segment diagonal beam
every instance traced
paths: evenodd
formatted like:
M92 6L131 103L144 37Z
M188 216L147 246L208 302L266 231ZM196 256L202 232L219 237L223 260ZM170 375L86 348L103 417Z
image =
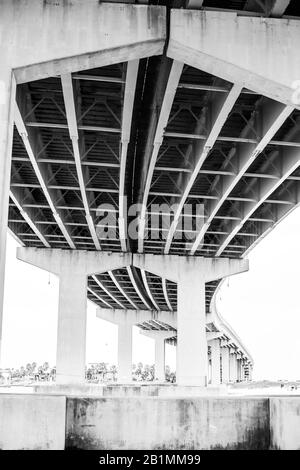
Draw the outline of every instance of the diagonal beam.
M162 278L162 284L164 296L166 303L170 311L173 311L172 305L171 305L168 294L167 290L166 279L164 278Z
M116 278L112 271L108 271L108 273L111 279L115 285L122 294L126 299L134 308L138 310L138 306L134 303L126 293Z
M122 308L126 309L125 308L125 306L112 294L111 293L103 284L98 278L97 276L93 275L91 277L102 290L117 304Z
M132 284L136 292L143 303L145 305L147 309L152 310L153 310L152 306L148 303L138 286L133 273L132 270L131 266L127 266L126 268Z
M269 16L279 18L283 16L289 5L291 1L292 0L272 0L272 2L271 6L268 10L267 12Z
M186 8L189 9L199 9L203 6L204 0L186 0Z
M242 212L243 216L241 221L233 223L229 235L221 239L221 244L215 256L220 256L230 242L242 228L245 223L260 206L262 204L267 201L271 194L282 185L282 184L296 169L300 167L300 153L298 149L288 148L290 149L284 149L281 153L277 152L277 159L273 163L276 167L281 169L281 177L277 180L264 180L263 185L259 180L252 189L253 192L258 195L259 199L255 202L250 202L243 204Z
M148 295L156 310L159 311L160 309L157 304L153 296L151 291L147 280L146 271L143 269L141 269L141 273L144 285Z
M20 213L26 222L42 242L46 248L51 248L50 244L47 241L32 219L28 214L23 208L20 202L11 189L9 195L12 200L20 212Z
M248 256L249 252L253 250L260 242L264 238L273 230L274 230L276 226L292 212L300 206L300 189L296 182L294 183L295 187L290 190L289 191L295 194L295 200L293 206L282 206L276 209L276 215L274 214L272 221L267 221L267 228L264 228L260 234L247 250L243 253L242 258Z
M142 203L139 221L138 246L138 252L143 253L144 236L146 219L147 203L155 166L157 159L159 150L162 144L164 135L164 130L168 123L169 117L180 78L183 68L183 63L175 61L173 61L160 112L153 141L147 145L147 149L149 149L150 156L149 161L146 157L145 163L147 166L144 171L145 177L145 181L142 181Z
M48 203L53 215L54 219L55 220L71 249L75 249L76 248L68 231L64 224L52 197L46 183L46 178L43 172L38 163L34 153L32 140L29 136L23 119L18 105L16 102L15 107L15 124L19 134L22 139L24 145L38 181Z
M29 127L38 128L59 129L66 129L66 131L69 127L68 124L55 123L30 121L26 121L26 126ZM119 128L114 128L98 126L79 125L77 126L78 130L89 131L99 132L102 133L113 133L117 134L121 133Z
M89 292L101 302L106 305L109 309L110 309L114 308L98 294L95 292L89 287L87 288L88 292Z
M164 253L168 255L183 207L188 196L203 164L214 145L218 136L241 92L242 88L242 84L234 84L227 95L219 95L212 104L211 115L211 120L212 124L208 135L206 141L197 141L194 145L194 149L192 153L193 159L192 166L193 170L190 175L186 174L182 175L182 180L181 185L183 189L182 194L174 215L174 219L170 227L165 246Z
M71 74L63 74L61 78L63 93L68 125L69 133L72 143L73 151L76 167L78 180L82 199L84 207L86 220L96 249L101 250L99 241L90 211L86 193L85 183L83 174L78 139L79 141L77 122L74 99L74 94Z
M283 16L286 10L289 5L291 0L248 0L245 5L244 10L253 12L264 13L268 17L275 17L279 18Z
M139 63L138 59L133 61L129 61L127 65L125 90L124 93L124 99L122 117L121 142L119 184L119 217L118 221L119 227L119 236L120 238L122 251L127 251L126 216L126 205L125 182L126 165L128 148L130 137L132 119L136 85L137 81Z
M261 108L262 126L262 137L260 141L257 145L244 145L239 147L239 149L230 160L231 167L237 170L232 174L223 175L213 188L213 195L218 195L217 199L210 201L208 206L207 217L191 249L191 254L195 253L202 241L214 218L236 185L244 175L246 171L268 144L272 138L277 132L288 117L292 112L294 108L275 102L269 102Z

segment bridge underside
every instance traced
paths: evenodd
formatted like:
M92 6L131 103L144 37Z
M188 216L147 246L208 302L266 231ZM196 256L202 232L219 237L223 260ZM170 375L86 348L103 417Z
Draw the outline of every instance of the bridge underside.
M189 1L173 3L167 10L162 6L119 5L91 2L88 14L98 19L88 32L80 21L85 2L78 2L71 12L69 5L51 3L42 10L37 1L29 12L24 1L22 21L18 11L4 2L3 17L8 25L13 21L12 35L19 48L3 44L1 78L7 98L1 105L1 136L0 180L2 184L0 213L1 231L1 269L4 270L5 238L6 224L22 247L109 253L153 254L157 258L168 256L214 260L242 259L257 243L300 203L300 109L293 101L293 82L300 77L300 64L296 47L300 39L299 8L294 1ZM101 308L177 312L177 286L181 283L131 263L112 269L87 272L87 297ZM222 276L203 280L204 316L211 314L211 305ZM177 328L157 319L138 323L143 329L176 332ZM48 31L62 31L60 50L49 43ZM219 331L214 321L203 321L207 333ZM43 31L35 20L44 15L45 21ZM34 46L39 37L41 46L39 53ZM242 346L237 339L235 347L242 351ZM231 340L222 330L224 342ZM268 39L272 27L273 41ZM25 45L19 42L26 35Z

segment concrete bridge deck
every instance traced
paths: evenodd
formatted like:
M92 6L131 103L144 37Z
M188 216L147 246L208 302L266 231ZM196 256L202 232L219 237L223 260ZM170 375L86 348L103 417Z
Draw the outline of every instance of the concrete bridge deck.
M135 311L142 329L176 336L179 384L206 385L210 360L215 383L225 380L245 378L245 371L251 371L253 359L238 337L216 311L215 296L222 278L247 270L245 258L251 249L300 203L300 142L298 82L300 75L298 47L300 36L299 9L295 1L182 1L144 5L90 1L9 2L1 0L1 34L0 173L0 306L3 296L6 225L23 247L18 258L60 275L60 291L57 362L59 380L81 382L84 377L87 297L98 305L103 316L109 310L112 321L119 314L120 350L119 366L124 378L130 373L131 323L124 325L125 312ZM166 311L176 322L162 320ZM196 373L190 358L197 358ZM147 310L148 319L140 312Z

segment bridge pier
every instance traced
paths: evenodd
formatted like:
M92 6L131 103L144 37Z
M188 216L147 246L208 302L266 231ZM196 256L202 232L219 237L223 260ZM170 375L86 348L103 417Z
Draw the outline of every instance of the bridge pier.
M128 322L120 322L118 328L118 382L125 384L132 382L132 328L133 326L131 322Z
M140 333L144 335L154 339L155 343L155 380L159 382L165 382L165 340L172 337L176 336L177 333L173 330L169 331L154 331L156 330L149 331L145 330L141 330Z
M235 352L230 352L230 360L229 364L230 376L230 382L231 382L235 383L237 380L237 358Z
M85 379L86 347L86 318L87 298L86 294L87 284L87 278L84 273L73 271L72 275L68 268L63 270L60 274L58 318L57 339L56 370L56 383L83 383Z
M220 344L220 339L216 339L211 342L211 381L212 385L220 385L221 381L220 370L221 372Z
M6 243L8 219L9 195L11 164L12 143L14 116L14 106L16 90L16 85L14 77L9 67L6 66L4 58L0 53L1 60L0 71L0 356L1 354L2 324L4 289L4 283L6 252Z
M230 380L230 376L229 363L230 360L229 355L229 349L226 347L222 347L221 350L222 371L222 383L224 384L228 384Z
M247 260L220 258L184 257L168 255L147 255L133 255L133 261L134 265L160 276L177 282L177 372L176 376L178 385L188 385L207 386L208 362L206 328L205 287L205 283L249 270Z
M87 276L94 273L119 268L129 262L129 256L119 253L108 253L77 251L70 251L55 249L18 248L17 253L18 259L57 275L60 281L59 292L56 369L56 382L62 384L76 384L83 383L85 379L86 349L86 318L87 296Z
M51 249L20 248L16 251L18 259L58 275L60 279L57 346L57 382L62 383L80 383L84 381L86 340L86 309L87 275L105 272L133 265L177 282L177 384L182 385L206 386L208 363L206 328L205 287L206 282L245 271L249 268L247 260L219 258L219 259L184 257L168 255L141 255L126 253L99 252ZM112 315L113 310L108 310L109 321L116 321L119 325L119 363L121 380L131 381L132 325L138 323L138 319L151 316L150 311L124 311L124 316ZM174 324L174 313L170 312L166 314Z

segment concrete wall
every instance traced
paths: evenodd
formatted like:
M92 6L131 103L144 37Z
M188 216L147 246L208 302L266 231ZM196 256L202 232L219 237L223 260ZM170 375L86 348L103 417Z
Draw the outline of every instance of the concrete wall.
M169 398L74 398L67 398L66 448L70 449L179 449L269 449L269 408L267 399L253 398L193 398L189 399Z
M165 397L191 397L224 395L224 390L227 388L219 387L212 387L206 388L194 386L182 386L167 384L145 384L135 383L137 384L125 385L120 384L100 385L96 384L68 385L60 384L50 385L46 384L31 386L29 392L43 393L48 394L58 394L70 396L74 396L113 397L142 397L146 396Z
M271 440L271 449L290 450L300 450L300 397L286 397L282 398L270 398L270 418Z
M65 438L66 398L61 396L2 394L0 397L0 449L4 450L64 450Z
M187 397L182 389L182 397L177 396L167 397L155 395L159 388L162 395L164 387L126 387L102 387L103 396L88 396L83 392L81 397L62 394L38 394L0 394L0 450L23 449L99 449L187 449L267 449L300 450L300 397L276 397L272 398L238 397ZM172 393L176 390L172 386Z

